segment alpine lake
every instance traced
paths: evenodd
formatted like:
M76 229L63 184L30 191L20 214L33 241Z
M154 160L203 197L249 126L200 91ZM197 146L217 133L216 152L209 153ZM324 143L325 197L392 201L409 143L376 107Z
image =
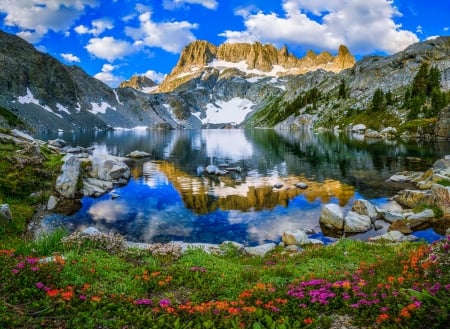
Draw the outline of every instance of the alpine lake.
M394 174L401 171L426 171L438 159L450 153L450 143L396 140L366 140L363 136L332 132L315 133L311 130L281 131L266 129L243 130L235 129L206 130L122 130L79 132L62 132L38 136L43 140L61 138L73 146L93 147L94 154L108 153L117 156L124 156L135 150L148 152L151 156L131 161L131 178L128 184L98 198L83 197L81 210L70 216L53 214L44 218L43 225L62 226L72 231L94 226L103 232L121 233L129 241L150 243L175 241L211 243L234 241L250 246L272 242L279 243L284 231L300 229L308 232L310 236L328 243L336 238L322 232L319 222L322 205L334 202L342 207L345 213L356 199L365 199L382 208L396 210L398 206L390 198L406 186L387 181ZM383 228L356 235L350 238L365 240L369 237L386 233L389 224L379 221ZM441 237L437 229L430 228L413 234L430 242ZM205 167L211 164L228 171L222 175L206 174ZM299 183L307 184L306 190L295 186Z

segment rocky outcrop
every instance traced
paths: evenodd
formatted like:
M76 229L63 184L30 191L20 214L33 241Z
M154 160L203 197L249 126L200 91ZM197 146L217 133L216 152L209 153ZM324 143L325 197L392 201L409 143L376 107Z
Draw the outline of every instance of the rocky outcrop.
M1 204L0 207L0 224L9 224L12 220L12 214L10 208L8 204Z
M434 133L437 139L440 140L450 140L450 106L448 106L448 107L444 109L439 113L437 122L435 128Z
M127 87L135 89L141 91L146 91L150 88L154 87L157 85L154 81L149 78L145 76L134 76L127 80L120 83L119 88L127 88Z
M82 196L92 196L97 197L102 195L108 191L112 190L114 186L127 184L131 174L130 169L126 163L124 158L116 157L110 155L98 156L93 156L87 153L80 153L78 154L67 154L63 159L64 162L61 169L61 173L56 180L55 189L58 194L57 196L50 196L47 206L47 209L52 211L70 214L79 209L81 204L79 200ZM62 146L66 143L58 143Z

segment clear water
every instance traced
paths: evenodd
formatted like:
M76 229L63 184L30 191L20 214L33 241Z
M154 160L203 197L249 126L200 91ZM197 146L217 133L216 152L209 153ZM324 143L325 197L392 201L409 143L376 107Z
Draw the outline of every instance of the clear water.
M329 242L333 239L322 234L318 221L323 204L335 202L346 209L358 198L366 198L381 207L393 207L390 197L404 187L386 181L393 173L405 170L427 170L438 158L450 153L450 143L432 143L376 140L370 142L355 136L327 133L315 134L311 131L237 130L193 130L171 131L146 130L142 131L122 131L67 133L39 136L45 140L61 137L73 146L95 146L95 152L124 156L134 150L147 151L151 157L131 162L132 176L128 186L114 189L119 197L113 200L109 193L97 198L82 198L83 208L72 216L51 215L44 220L49 225L63 225L71 230L94 226L105 232L116 232L125 235L128 240L139 242L167 242L172 240L215 243L230 240L250 245L280 241L282 231L299 229L315 231L313 236ZM201 168L210 164L230 169L229 174L221 176L205 175ZM431 242L441 236L432 229L417 234ZM383 224L383 229L354 236L359 240L386 232L387 224ZM309 185L305 190L294 187L300 181ZM410 157L419 157L422 161L410 161ZM282 184L282 188L274 188L274 184Z

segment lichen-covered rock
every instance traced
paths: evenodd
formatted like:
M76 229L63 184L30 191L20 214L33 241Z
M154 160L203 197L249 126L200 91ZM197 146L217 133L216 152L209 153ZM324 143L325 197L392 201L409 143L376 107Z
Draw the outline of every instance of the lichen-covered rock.
M368 216L371 220L376 220L379 216L378 212L373 204L372 205L369 201L362 199L358 199L353 203L352 208L351 210L357 213L357 214L364 215Z
M394 200L403 206L410 208L414 208L420 204L424 204L433 205L433 195L427 191L415 190L411 190L407 189L400 191L395 197L394 195Z
M434 198L436 206L437 205L443 213L443 216L449 218L450 216L450 187L437 184L433 184L431 188L431 192Z

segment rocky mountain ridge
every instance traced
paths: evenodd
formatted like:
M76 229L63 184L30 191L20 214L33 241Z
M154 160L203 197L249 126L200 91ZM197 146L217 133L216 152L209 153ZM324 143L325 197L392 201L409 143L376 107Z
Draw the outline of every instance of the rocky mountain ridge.
M199 76L209 68L213 67L222 70L227 68L236 69L248 76L265 76L278 77L288 75L297 75L320 69L337 73L344 69L352 67L356 62L346 46L341 45L335 57L328 52L323 52L319 54L310 51L301 59L289 53L287 46L277 49L271 44L262 45L258 42L252 44L246 43L225 43L217 47L207 41L194 41L184 48L177 64L172 71L161 84L158 89L159 92L169 92L174 91L185 82L187 77L191 79Z
M175 129L241 127L273 127L281 129L308 127L344 128L348 125L363 123L370 128L382 128L388 126L398 126L406 122L409 109L401 107L405 92L423 63L438 68L441 76L441 87L443 91L450 91L450 37L441 37L412 45L403 51L389 56L367 56L352 65L354 58L345 47L341 47L338 54L334 57L327 53L315 54L310 52L302 59L294 58L285 47L277 49L270 45L252 44L225 44L217 47L205 41L194 42L185 48L176 67L157 90L149 94L132 88L111 88L100 81L89 76L80 67L63 65L53 57L42 53L20 38L0 31L0 125L2 125L2 110L8 111L30 126L33 133L46 130L77 130L142 127ZM393 93L393 104L377 117L369 113L370 102L377 89ZM450 129L447 115L441 115L442 121L438 131L445 139ZM124 85L142 89L149 82L134 78ZM340 86L345 83L344 97L339 96ZM305 73L298 73L300 69L311 70ZM160 92L166 88L171 92Z

